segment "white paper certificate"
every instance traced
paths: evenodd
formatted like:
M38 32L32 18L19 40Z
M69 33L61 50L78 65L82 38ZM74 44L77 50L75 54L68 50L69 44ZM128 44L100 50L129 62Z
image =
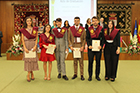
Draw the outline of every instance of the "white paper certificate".
M73 53L73 57L76 58L81 58L81 53L80 48L72 48L74 49Z
M55 47L57 45L49 44L47 49L46 52L48 54L53 54L54 53Z
M26 53L25 51L25 58L35 58L36 56L36 52L30 51L28 52L30 53Z
M92 40L92 47L93 47L92 51L99 51L101 50L97 48L100 46L100 40Z

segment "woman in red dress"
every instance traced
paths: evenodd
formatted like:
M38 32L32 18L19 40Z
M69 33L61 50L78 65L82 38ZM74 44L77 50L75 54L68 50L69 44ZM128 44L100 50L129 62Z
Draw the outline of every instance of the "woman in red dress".
M47 54L46 51L48 47L49 44L54 44L55 45L54 35L50 33L51 29L51 26L50 25L46 25L44 28L42 35L41 33L40 36L39 43L41 51L40 59L38 60L43 61L43 66L45 74L44 79L47 80L47 79L50 80L52 65L52 61L56 60L55 59L54 54ZM47 61L49 64L49 73L47 78L47 76Z

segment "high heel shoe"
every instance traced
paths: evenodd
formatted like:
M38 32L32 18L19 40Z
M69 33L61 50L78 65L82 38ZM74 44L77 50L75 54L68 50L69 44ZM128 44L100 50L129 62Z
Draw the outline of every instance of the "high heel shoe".
M108 80L110 79L107 77L105 77L106 82Z
M44 80L47 80L47 77L44 77Z
M48 79L49 81L51 79L49 74Z
M28 83L29 82L32 81L27 79Z
M35 80L35 78L31 78L31 80Z
M115 80L115 78L111 78L111 81L114 82Z
M51 78L49 76L47 80L51 80Z
M27 81L30 82L31 81L30 78L29 79L27 75Z
M31 76L31 80L35 80L33 73L32 71Z

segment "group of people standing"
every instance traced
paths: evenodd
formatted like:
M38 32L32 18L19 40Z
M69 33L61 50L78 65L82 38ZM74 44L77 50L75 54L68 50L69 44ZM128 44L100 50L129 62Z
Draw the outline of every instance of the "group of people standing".
M89 18L86 22L90 24L86 24L85 29L80 23L80 18L75 16L74 21L74 25L72 26L69 25L67 19L64 23L64 27L62 27L62 18L58 18L53 22L57 24L52 27L48 24L44 26L43 33L39 35L39 44L41 51L40 57L39 60L43 62L43 66L45 75L44 76L44 80L50 80L51 78L52 61L54 61L56 57L58 73L57 77L60 78L62 77L64 80L68 80L68 78L66 74L65 63L65 56L69 51L69 47L72 51L75 51L75 48L80 48L81 56L81 58L73 58L74 62L74 74L72 78L73 79L77 78L77 74L78 62L79 61L80 70L81 80L85 80L84 75L84 62L83 64L84 52L85 44L87 41L88 49L88 72L89 76L88 81L91 81L92 79L93 68L94 56L96 56L96 65L95 78L99 81L102 79L99 77L100 73L100 62L101 58L102 50L104 50L105 66L105 80L108 80L115 81L116 76L119 57L120 49L120 34L118 29L114 28L114 22L111 20L108 21L107 28L105 28L101 22L101 26L100 27L99 22L96 16L92 17L92 26L90 23L91 20ZM37 27L33 27L32 23L32 19L28 16L24 21L24 25L22 29L20 31L22 34L22 41L24 50L24 54L23 58L24 62L24 71L28 71L27 80L29 82L35 79L34 76L33 71L38 70L39 70L37 60L38 62L38 58L36 53L36 58L25 58L25 52L28 53L30 52L28 51L32 51L36 52L37 50L37 43L38 35L37 33L38 29ZM48 48L48 44L52 44L56 45L55 50L55 57L54 54L47 54L46 51ZM92 40L100 40L100 46L98 46L99 51L93 51L91 50L95 48L92 45ZM48 76L47 73L47 61L49 65L48 68Z

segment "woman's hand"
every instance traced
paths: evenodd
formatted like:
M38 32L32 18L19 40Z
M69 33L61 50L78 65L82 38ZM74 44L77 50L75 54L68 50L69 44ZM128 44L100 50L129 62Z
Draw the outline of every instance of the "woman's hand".
M116 54L119 54L120 53L120 49L117 49L116 52Z
M33 52L36 51L37 47L36 44L33 48Z
M29 51L26 47L25 49L25 52L28 53L29 53Z
M46 50L48 47L49 46L43 45L43 46Z

